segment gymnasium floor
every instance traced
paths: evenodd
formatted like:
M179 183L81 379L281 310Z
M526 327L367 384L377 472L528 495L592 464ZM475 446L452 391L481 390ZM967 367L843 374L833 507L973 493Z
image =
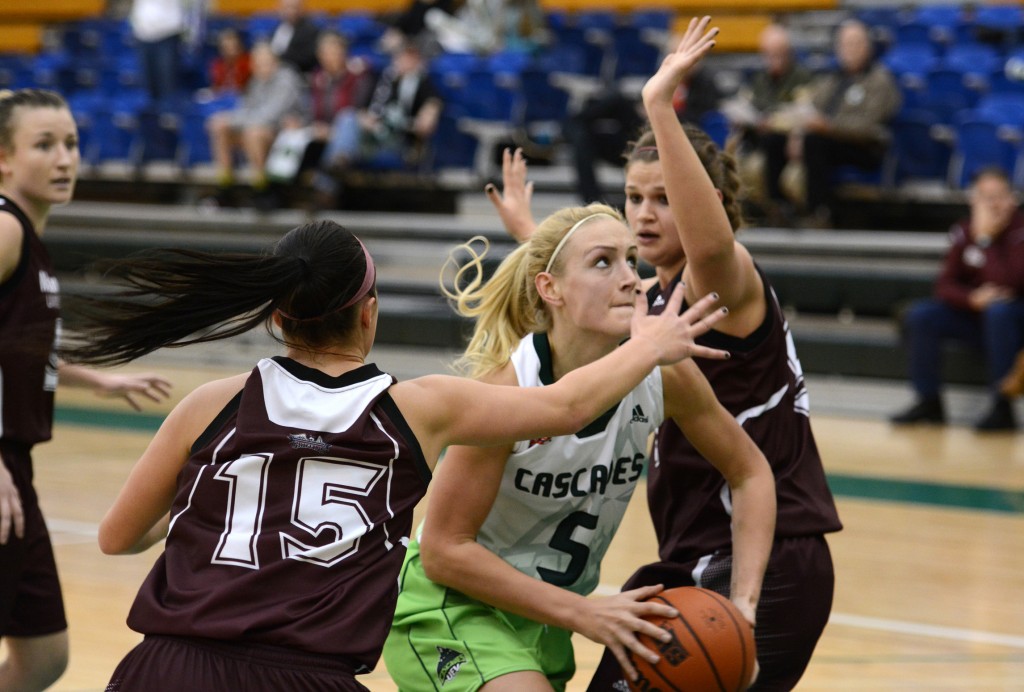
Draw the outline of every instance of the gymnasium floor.
M901 384L809 378L815 430L846 529L830 538L838 573L834 612L800 690L1024 690L1024 458L1024 434L975 435L965 424L985 402L979 391L954 390L949 404L955 424L945 428L891 428L883 415L905 404L910 395ZM167 407L141 415L127 415L116 405L73 390L59 394L55 441L37 449L37 484L55 539L67 602L72 644L70 669L53 690L101 691L118 659L140 638L123 624L137 588L158 553L158 547L138 556L101 556L95 544L96 525ZM196 347L154 356L130 368L165 372L175 383L175 400L206 379L246 369L267 344L257 337L250 343ZM601 590L613 592L635 567L654 558L655 546L640 488L605 562ZM381 348L376 361L402 378L442 369L450 353ZM599 647L577 636L578 673L569 690L583 690L600 653ZM395 690L382 666L363 681L374 692Z

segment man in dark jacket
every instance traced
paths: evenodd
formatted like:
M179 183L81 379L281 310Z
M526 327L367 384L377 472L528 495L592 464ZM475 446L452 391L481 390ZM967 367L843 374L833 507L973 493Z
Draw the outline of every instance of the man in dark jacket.
M270 38L270 45L281 61L288 64L301 73L308 74L317 66L316 48L319 30L315 23L304 13L302 0L280 0L279 13L281 19Z

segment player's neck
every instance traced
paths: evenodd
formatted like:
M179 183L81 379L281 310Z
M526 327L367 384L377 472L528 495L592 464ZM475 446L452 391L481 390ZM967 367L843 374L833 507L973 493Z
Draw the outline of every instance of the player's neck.
M365 354L353 348L346 348L338 346L337 350L327 351L310 350L294 347L289 348L286 355L293 360L303 365L320 371L331 376L337 376L361 367L365 362Z
M618 344L618 340L610 337L577 331L568 334L554 328L547 333L551 352L553 375L556 381L567 373L591 363L603 357L615 349Z

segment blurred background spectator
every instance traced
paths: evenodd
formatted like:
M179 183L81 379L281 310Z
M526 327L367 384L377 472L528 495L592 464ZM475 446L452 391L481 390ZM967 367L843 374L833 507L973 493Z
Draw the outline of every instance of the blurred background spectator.
M445 51L456 53L474 53L488 54L503 50L530 51L547 42L548 37L545 18L537 0L466 0L452 14L439 8L429 8L424 15L425 24Z
M251 65L249 53L237 28L233 27L222 28L217 37L217 54L211 61L209 67L209 88L214 96L220 96L227 93L242 94L245 90L251 76Z
M722 103L721 109L728 119L731 127L738 135L737 158L747 193L747 200L757 208L745 210L751 218L766 218L776 224L792 212L784 213L772 204L764 184L765 174L764 138L767 134L789 132L797 117L793 110L800 96L806 100L808 85L811 79L811 72L798 62L788 29L781 24L771 23L762 31L758 40L760 66L740 88L734 97Z
M874 51L867 26L858 20L846 20L838 27L835 43L837 69L813 81L810 91L810 108L795 124L795 129L788 133L770 133L763 138L766 156L766 187L773 202L785 202L779 181L788 162L803 164L803 201L808 214L807 225L819 228L829 228L832 222L831 199L837 168L850 165L864 171L876 171L881 165L891 139L890 121L899 109L902 97L894 78L884 65L874 60Z
M970 191L970 217L951 228L952 244L935 287L933 297L912 303L904 318L905 338L909 348L910 378L917 398L912 407L890 418L894 424L946 422L941 393L941 367L943 342L958 341L983 351L987 363L992 397L991 408L974 424L978 431L1014 429L1016 425L1011 399L999 390L1001 384L1013 367L1014 359L1024 343L1024 216L1018 208L1018 200L1006 172L989 167L980 172Z
M272 33L269 40L274 53L281 61L290 65L301 73L310 73L317 65L316 54L317 38L320 28L306 15L302 0L280 0L278 12L281 20Z
M373 161L386 168L417 168L429 155L428 144L437 128L443 104L440 94L427 73L425 58L418 41L407 41L394 53L390 64L378 77L368 105L354 117L344 117L336 121L322 158L321 171L315 178L318 206L331 207L339 204L340 176L351 166Z
M252 51L252 76L238 108L211 114L207 125L217 173L218 192L214 198L219 205L232 205L231 191L235 181L233 164L235 152L240 150L252 172L252 185L257 206L269 206L273 201L269 196L266 162L269 150L286 116L300 108L304 91L304 83L296 71L280 61L267 42L262 41L254 45Z
M365 60L350 58L348 42L339 32L328 30L319 35L317 46L318 67L311 77L301 107L288 114L283 120L282 130L272 148L271 160L268 164L268 172L274 181L288 185L296 182L303 172L317 166L334 131L341 137L355 125L358 109L366 108L373 82ZM291 158L278 162L274 161L273 153L279 146L296 149L285 154Z
M187 19L185 0L134 0L130 13L130 20L133 36L137 42L142 80L152 102L166 101L177 96L179 92L182 72L181 52Z

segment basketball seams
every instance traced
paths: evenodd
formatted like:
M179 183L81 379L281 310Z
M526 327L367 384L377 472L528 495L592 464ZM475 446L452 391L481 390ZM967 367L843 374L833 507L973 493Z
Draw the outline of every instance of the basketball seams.
M701 638L688 621L682 611L679 611L679 615L675 618L682 622L689 632L694 641L697 643L709 668L713 674L718 685L720 692L727 692L715 661L714 661Z
M649 668L661 678L666 685L670 688L669 692L684 692L681 688L677 687L673 682L667 679L660 666L656 665L648 665ZM661 596L656 596L646 599L649 601L660 601L666 605L674 608L671 603ZM663 623L671 619L669 618L662 618L662 623Z
M743 683L748 677L748 673L746 665L747 650L745 632L742 626L737 620L731 608L731 602L719 593L706 589L697 589L703 592L705 596L711 598L722 605L725 612L729 617L739 637L742 655L741 659L742 663L740 681L740 687L736 689L739 692L743 691Z

